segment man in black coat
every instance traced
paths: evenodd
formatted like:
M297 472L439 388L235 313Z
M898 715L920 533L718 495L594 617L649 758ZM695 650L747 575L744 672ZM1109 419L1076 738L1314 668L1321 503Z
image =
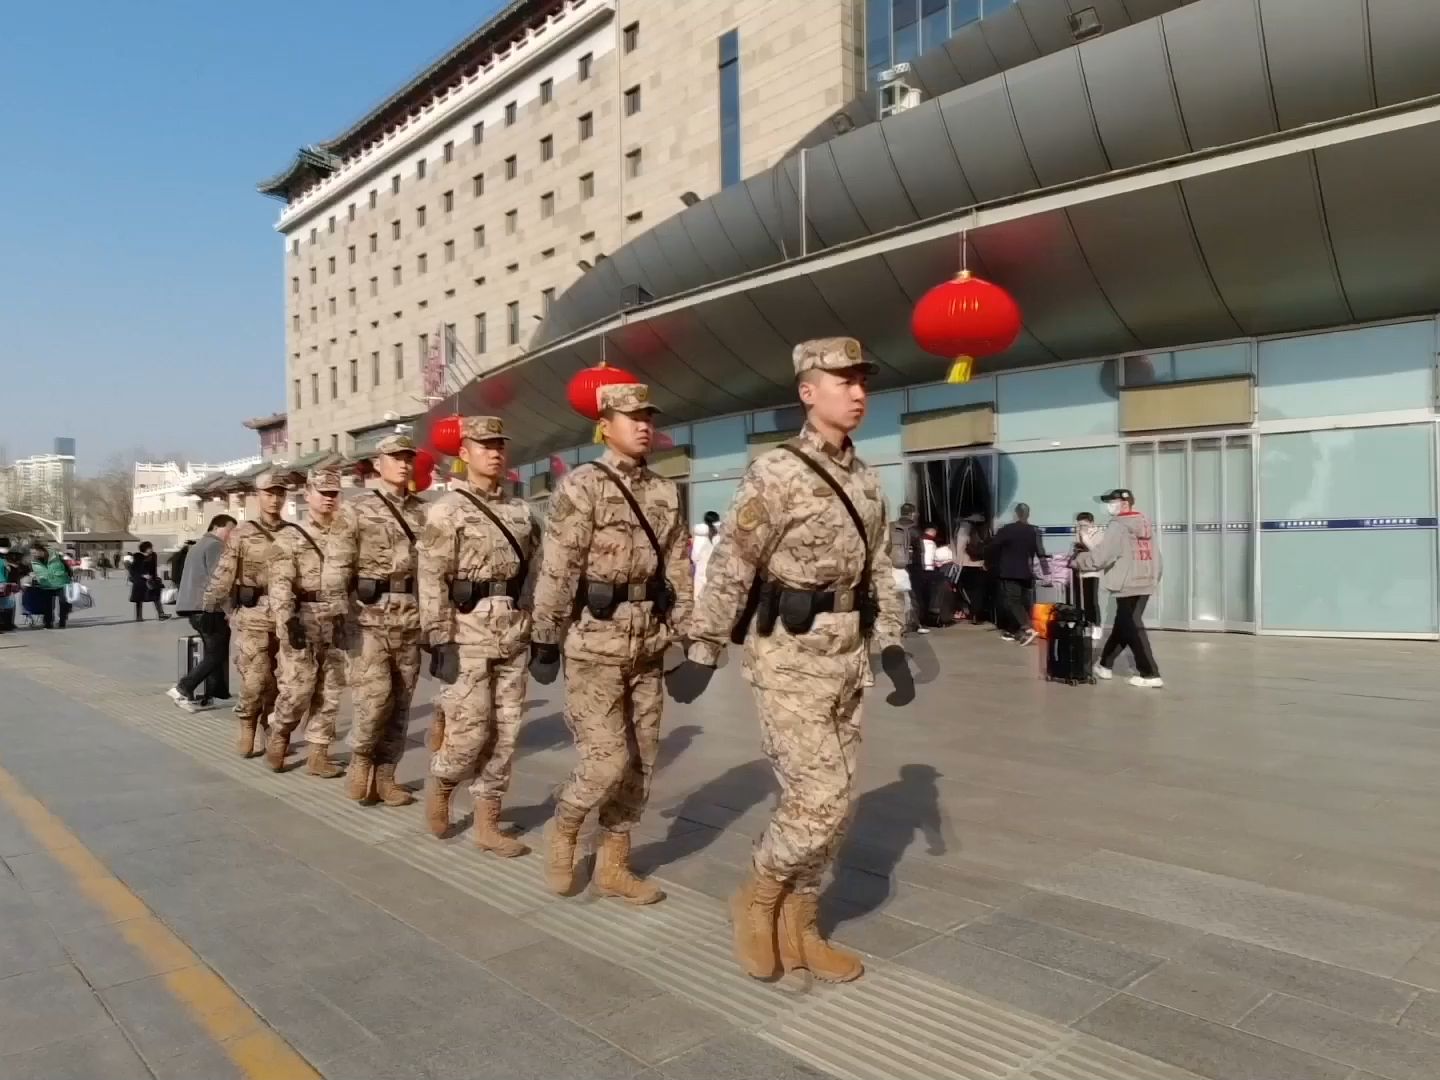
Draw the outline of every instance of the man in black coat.
M997 531L987 550L987 561L999 585L1000 593L997 614L1003 640L1029 644L1037 635L1030 623L1029 598L1034 581L1033 562L1038 559L1045 574L1049 574L1049 565L1041 531L1029 523L1030 509L1026 503L1018 503L1014 510L1015 519Z

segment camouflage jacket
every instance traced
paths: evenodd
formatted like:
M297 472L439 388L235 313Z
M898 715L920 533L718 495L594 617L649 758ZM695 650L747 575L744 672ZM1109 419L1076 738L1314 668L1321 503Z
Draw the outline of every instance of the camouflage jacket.
M755 459L742 480L707 565L707 579L692 628L691 658L713 665L728 642L756 574L785 587L801 589L854 589L867 566L879 613L872 634L877 647L900 643L903 603L896 588L886 545L888 515L878 475L855 456L852 444L836 450L808 426L790 443L824 468L845 489L866 527L864 545L850 516L833 490L804 463L787 451L776 448ZM809 632L793 636L778 621L770 637L760 637L753 625L746 640L745 673L755 686L795 689L816 678L865 685L869 674L857 612L819 613Z
M233 629L273 632L270 597L268 592L270 551L277 528L249 519L232 529L205 590L201 606L204 611L219 611L229 606L233 608L231 623ZM247 608L235 603L234 592L241 585L257 587L266 592L255 606Z
M345 609L345 597L335 594L325 595L323 578L324 562L316 547L325 553L335 522L333 518L329 526L323 526L313 520L304 525L289 522L277 532L270 551L269 573L270 607L277 632L284 635L285 624L297 612L309 631L332 623ZM318 596L315 600L299 601L300 592Z
M509 658L528 646L531 616L507 595L483 597L469 613L460 613L450 598L451 581L504 582L519 574L519 560L510 543L466 495L453 490L429 506L419 544L419 593L421 629L425 640L433 644L456 642L464 654L492 658ZM493 494L468 484L466 490L485 504L508 529L532 566L538 554L539 530L527 504L523 499Z
M644 583L656 573L656 553L615 482L600 469L586 464L565 476L550 499L540 565L535 583L533 639L538 643L557 644L574 607L581 578L604 583ZM599 460L613 469L629 487L655 533L664 554L664 572L675 594L676 603L664 621L655 617L651 601L622 602L609 620L596 620L587 609L572 622L563 640L567 657L621 665L662 654L674 634L685 634L692 613L693 587L687 547L689 529L681 519L677 484L652 472L644 465L607 450Z
M406 495L403 501L379 490L369 490L342 505L330 532L323 577L325 593L350 597L349 614L358 626L403 631L419 631L418 601L414 593L400 592L408 579L413 590L417 572L417 545L426 504L414 495ZM393 584L397 591L385 593L375 604L361 605L353 594L357 577L381 579ZM417 544L412 544L386 503L401 513L415 535Z

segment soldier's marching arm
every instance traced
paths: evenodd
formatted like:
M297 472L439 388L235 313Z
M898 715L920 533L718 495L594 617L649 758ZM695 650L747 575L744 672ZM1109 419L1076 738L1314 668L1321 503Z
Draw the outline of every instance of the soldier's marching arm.
M458 570L457 548L459 536L457 507L441 502L430 505L417 544L417 566L420 620L423 641L432 646L454 641L456 636L456 609L450 598L449 584Z
M895 587L893 569L886 541L886 523L890 521L888 507L882 498L880 517L881 526L878 535L868 538L867 563L867 574L878 616L871 634L874 647L881 652L889 646L900 646L904 623L903 602L900 591Z
M584 474L577 472L566 475L550 500L534 593L532 620L532 641L539 646L559 646L565 623L572 610L593 533L593 494L584 482Z
M202 600L202 612L213 613L223 611L235 588L239 566L239 552L242 527L233 528L224 544L221 556L207 584Z
M358 517L350 507L342 506L337 512L335 520L327 536L322 574L322 592L336 604L336 611L345 611L345 599L349 595L358 567L359 528Z
M669 626L677 634L686 638L690 633L694 615L694 582L688 547L690 531L683 519L678 517L666 544L664 573L675 595L675 603L668 615Z
M299 575L299 568L293 545L286 539L279 538L268 547L267 557L268 593L270 599L270 607L277 635L285 632L287 622L296 615L295 582Z

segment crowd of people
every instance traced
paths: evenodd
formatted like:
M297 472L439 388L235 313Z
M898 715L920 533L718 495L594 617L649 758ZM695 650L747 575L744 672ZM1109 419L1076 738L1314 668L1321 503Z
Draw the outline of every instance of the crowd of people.
M21 614L48 630L66 628L72 609L70 590L76 578L78 564L72 555L37 541L29 546L27 559L25 550L14 547L9 537L0 537L0 633L17 630L17 616Z

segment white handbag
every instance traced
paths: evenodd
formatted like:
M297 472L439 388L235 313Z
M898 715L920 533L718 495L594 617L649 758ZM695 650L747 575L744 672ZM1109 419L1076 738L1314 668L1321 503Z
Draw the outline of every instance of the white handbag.
M66 601L72 608L81 610L93 607L94 599L88 588L82 584L72 582L66 585L64 592Z
M162 591L160 599L162 605L173 605L176 601L178 594L178 590L174 587L167 587Z

